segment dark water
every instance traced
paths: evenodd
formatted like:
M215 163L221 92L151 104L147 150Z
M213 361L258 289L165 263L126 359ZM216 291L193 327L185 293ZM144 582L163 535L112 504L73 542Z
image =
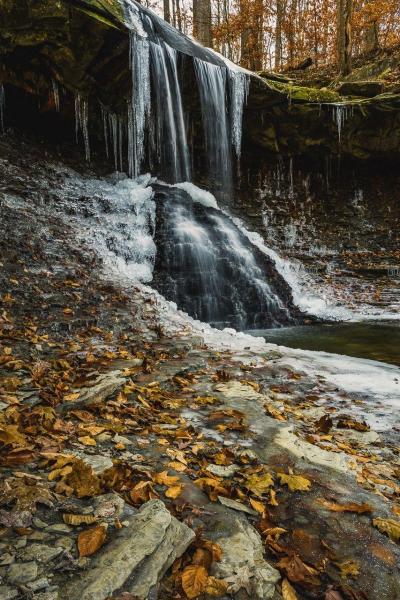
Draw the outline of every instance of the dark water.
M357 323L347 323L286 327L278 329L258 330L247 331L251 334L264 337L267 342L274 343L294 348L327 352L380 361L400 366L400 322L359 322Z

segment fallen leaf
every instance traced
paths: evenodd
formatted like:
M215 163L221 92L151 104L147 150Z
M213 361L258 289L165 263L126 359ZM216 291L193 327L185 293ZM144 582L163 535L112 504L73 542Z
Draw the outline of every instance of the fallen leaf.
M318 571L312 567L304 563L298 555L294 554L292 556L284 557L277 563L278 568L283 569L286 573L288 579L295 583L317 586L319 585L319 581L317 577Z
M78 539L78 548L80 557L89 556L93 554L99 550L103 545L105 541L106 537L106 533L107 529L105 525L99 525L95 527L84 531L79 534Z
M298 597L294 589L286 578L285 578L282 583L282 594L283 600L298 600Z
M388 535L393 541L398 542L400 541L400 522L393 519L389 519L375 518L373 521L373 525L378 528L380 532Z
M220 597L225 596L228 590L229 584L225 581L209 575L207 584L205 589L205 593L213 597Z
M252 498L249 499L251 505L258 513L263 514L264 514L265 511L265 507L263 503Z
M162 471L164 472L156 473L153 477L154 482L160 485L161 485L171 486L176 484L180 481L178 476L172 476L168 475L168 471Z
M268 490L273 484L273 476L269 473L265 473L261 475L254 474L250 475L244 484L245 487L256 495L261 496L268 491Z
M81 515L73 514L65 513L67 514L63 514L63 519L66 524L75 526L79 526L83 524L87 524L86 525L95 523L97 520L96 516L90 515Z
M334 502L332 502L322 498L318 498L318 503L322 505L329 510L336 512L350 512L361 513L359 514L365 513L372 512L372 507L369 505L364 503L364 504L351 503L341 504Z
M189 599L197 598L200 594L204 593L207 587L209 578L207 570L203 566L193 565L188 565L184 570L182 574L182 587L185 593Z
M89 436L82 436L84 437L79 437L78 440L81 444L89 446L96 446L96 440Z
M170 498L171 499L175 499L180 496L183 490L183 484L179 484L169 487L165 493L166 497Z
M309 491L311 486L311 482L303 476L299 475L286 474L282 473L277 473L278 477L282 485L287 485L290 491L294 492L295 491Z
M357 431L362 432L369 431L370 427L364 422L360 422L355 420L355 419L344 417L345 418L340 418L337 423L337 428L353 429Z
M351 560L344 561L339 563L337 562L334 564L340 569L340 573L341 577L353 577L358 575L359 573L359 565L356 561L349 559Z

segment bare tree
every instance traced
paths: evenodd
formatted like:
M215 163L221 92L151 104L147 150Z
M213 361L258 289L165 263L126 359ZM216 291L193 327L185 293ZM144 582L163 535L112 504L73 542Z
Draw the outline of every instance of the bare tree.
M379 43L378 30L379 32L378 22L375 20L371 20L368 24L365 31L364 42L364 48L367 53L375 51L379 48Z
M353 0L337 0L337 58L340 75L348 75L351 71L351 61L352 39L352 34L351 23L353 7Z
M208 47L212 47L211 13L211 0L193 0L193 35L199 42Z
M278 70L282 67L282 25L284 13L284 0L276 0L276 14L275 37L275 69Z
M170 0L163 0L163 4L164 20L168 22L169 24L171 21L170 4Z

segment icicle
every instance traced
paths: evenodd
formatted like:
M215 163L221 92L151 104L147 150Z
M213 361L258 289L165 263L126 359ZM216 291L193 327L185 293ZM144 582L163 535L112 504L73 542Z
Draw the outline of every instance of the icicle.
M54 103L57 113L58 112L60 111L60 103L59 90L58 83L56 80L52 79L52 84Z
M118 139L119 153L120 171L123 172L123 155L122 151L123 141L123 134L122 121L119 117L118 120Z
M246 73L238 71L230 71L230 80L231 102L230 108L231 114L231 129L232 141L238 160L240 157L241 152L242 130L243 110L248 97L250 80Z
M4 134L5 129L4 128L4 124L5 104L5 93L4 86L0 84L0 122L1 130Z
M103 128L105 145L105 149L107 158L109 158L109 154L108 133L108 114L106 110L102 104L101 107L101 111L103 122Z
M338 136L338 141L340 145L341 142L341 138L344 124L348 117L348 106L341 104L334 104L333 107L333 112L332 114L333 120L336 124Z
M117 121L118 121L116 113L109 113L110 132L110 136L111 142L113 149L114 161L115 171L118 171L118 125Z
M75 130L76 142L78 142L79 131L82 131L82 134L84 142L86 160L90 163L90 146L89 142L88 121L88 101L84 99L83 100L78 92L75 96Z

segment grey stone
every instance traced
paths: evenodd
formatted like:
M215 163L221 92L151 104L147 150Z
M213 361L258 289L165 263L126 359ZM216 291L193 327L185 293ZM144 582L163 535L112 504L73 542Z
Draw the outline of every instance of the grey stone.
M113 441L113 442L122 444L126 446L127 445L133 445L134 442L128 438L117 434L117 435L114 436Z
M0 596L1 600L12 600L18 596L19 594L18 590L8 586L2 585L0 585Z
M39 531L34 531L33 533L29 535L29 540L34 541L45 541L52 538L51 537L48 533L46 533Z
M37 594L35 594L34 599L35 600L58 600L59 598L59 594L58 590L46 590L48 591L41 592Z
M176 520L168 511L161 500L152 500L143 505L136 515L131 518L127 527L118 531L110 542L103 547L92 559L90 568L72 581L66 583L60 591L60 599L65 600L76 598L83 600L104 600L111 595L129 580L130 590L141 599L147 599L150 590L159 580L175 559L183 553L195 537L193 532L190 528Z
M121 376L121 371L111 371L110 372L100 375L95 381L91 387L80 388L80 397L73 402L64 403L63 407L63 411L66 411L71 405L75 406L84 406L88 404L99 404L103 402L117 390L124 385L126 378Z
M18 562L10 566L7 572L7 577L9 582L15 584L25 584L35 580L38 574L38 566L36 562L30 561L32 562L22 563Z
M42 544L36 544L31 545L24 550L21 554L21 558L28 561L33 560L37 560L38 562L45 563L49 562L58 556L64 550L59 547L53 547Z
M38 518L34 518L33 521L33 525L38 528L41 529L47 527L48 523L45 522Z
M220 496L218 496L218 499L221 504L231 509L249 514L255 517L258 513L254 510L248 507L240 502L226 497Z
M35 592L43 590L49 587L49 582L47 578L43 577L27 584L27 586L31 591Z
M280 578L279 572L265 561L263 554L263 544L261 538L257 532L248 522L244 515L235 514L234 520L230 522L228 531L216 540L222 549L222 561L213 563L212 574L219 578L227 579L231 586L231 593L246 591L248 597L252 600L265 600L273 598L275 591L275 587Z
M125 502L118 494L114 493L111 493L96 497L94 501L94 512L95 516L104 518L111 517L121 516L124 510Z
M213 464L209 464L206 469L206 470L219 477L224 477L228 478L233 476L240 468L239 466L234 464L227 466Z
M0 566L6 566L12 564L15 560L15 556L9 553L5 553L0 556Z
M71 537L65 536L64 537L58 538L55 543L55 546L69 551L71 550L74 544L74 540Z
M56 533L70 533L72 530L72 528L66 524L60 523L49 525L46 529L47 532Z
M95 473L98 475L102 473L113 466L113 461L108 456L98 455L79 454L80 458L82 458L86 464L90 465Z

